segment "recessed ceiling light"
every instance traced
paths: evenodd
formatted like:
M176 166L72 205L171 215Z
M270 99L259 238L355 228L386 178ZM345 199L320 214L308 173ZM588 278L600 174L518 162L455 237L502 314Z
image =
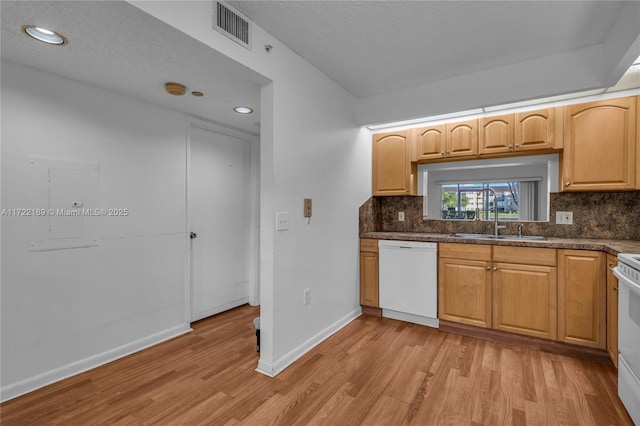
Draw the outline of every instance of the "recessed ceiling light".
M197 91L192 91L191 93L193 96L200 97L204 96L204 93Z
M56 32L43 28L32 25L22 25L22 31L27 35L37 40L48 44L55 45L64 45L68 43L67 39L62 35Z
M241 114L251 114L253 111L253 109L248 107L242 106L238 106L234 108L234 111Z

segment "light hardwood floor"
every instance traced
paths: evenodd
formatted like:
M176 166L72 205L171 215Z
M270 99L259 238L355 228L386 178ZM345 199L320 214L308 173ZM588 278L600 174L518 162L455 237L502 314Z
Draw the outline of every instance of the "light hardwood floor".
M2 425L259 425L404 425L633 425L616 395L616 371L612 366L445 333L434 329L393 320L362 316L310 352L275 378L269 378L254 371L258 361L252 319L259 314L258 308L243 307L194 323L194 332L4 403L0 407L0 421Z

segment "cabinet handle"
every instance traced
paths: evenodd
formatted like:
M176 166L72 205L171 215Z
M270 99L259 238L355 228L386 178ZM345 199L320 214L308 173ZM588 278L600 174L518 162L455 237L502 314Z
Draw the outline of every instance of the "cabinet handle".
M515 144L515 147L516 149L519 148L520 145L519 144Z
M491 270L491 267L487 266L486 269L487 270Z
M406 188L406 192L410 192L410 189L408 188Z
M513 145L509 144L511 145L508 145L508 148L511 149L513 148Z
M445 151L441 151L441 155L445 156L443 155L445 155Z
M570 182L566 182L565 185L567 187L571 186L570 185Z
M446 151L446 155L449 155L451 153L448 151Z
M613 291L616 291L616 293L619 289L619 287L615 287L614 286Z
M377 255L375 258L374 256L374 260L378 260L378 259Z
M497 271L499 269L497 267L493 267L493 271Z

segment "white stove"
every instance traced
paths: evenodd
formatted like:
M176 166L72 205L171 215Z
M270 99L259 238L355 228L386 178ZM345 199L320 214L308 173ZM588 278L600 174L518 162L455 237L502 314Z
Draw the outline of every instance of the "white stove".
M618 254L618 265L613 271L619 282L618 315L618 347L619 351L618 382L618 394L636 425L640 425L640 254Z

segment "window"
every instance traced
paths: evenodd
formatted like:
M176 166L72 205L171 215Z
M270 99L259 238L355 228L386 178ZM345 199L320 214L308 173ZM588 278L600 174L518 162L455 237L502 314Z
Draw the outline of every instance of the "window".
M496 205L497 201L498 220L537 220L536 214L539 210L537 205L539 197L535 196L539 183L535 181L511 181L507 182L495 182L442 184L442 198L441 219L467 219L494 220ZM522 192L526 193L534 191L533 197L522 197ZM496 201L493 196L494 192L497 199Z
M558 186L558 154L549 155L439 163L420 165L418 170L419 188L424 198L424 219L457 220L493 220L496 206L499 220L549 221L549 193ZM492 191L496 194L495 201Z

